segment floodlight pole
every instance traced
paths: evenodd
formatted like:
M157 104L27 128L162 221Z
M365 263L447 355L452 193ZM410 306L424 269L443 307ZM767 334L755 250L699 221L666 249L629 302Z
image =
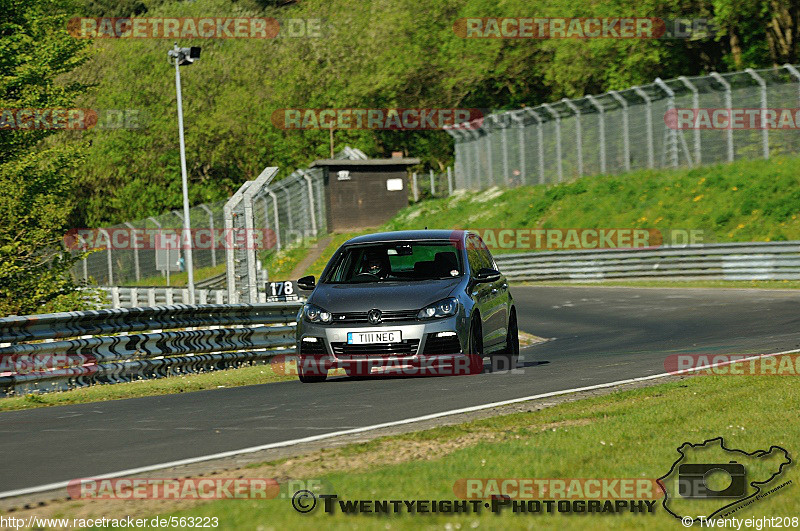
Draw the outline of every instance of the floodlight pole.
M176 42L173 50L175 54L174 58L176 81L179 136L183 202L183 233L182 238L183 242L188 280L189 304L195 304L195 293L192 248L191 226L189 212L188 184L185 151L184 128L183 120L182 101L180 70L180 60L179 55L181 52Z

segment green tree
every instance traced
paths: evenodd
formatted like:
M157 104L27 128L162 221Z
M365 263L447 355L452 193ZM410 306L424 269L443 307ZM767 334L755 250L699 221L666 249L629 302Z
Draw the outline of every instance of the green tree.
M62 241L74 200L70 176L81 163L80 147L74 142L68 145L49 145L47 137L54 134L71 134L50 129L15 129L5 123L0 133L0 221L0 315L34 313L53 310L74 309L80 300L69 272L76 258L63 250ZM85 58L85 43L69 36L66 30L66 14L75 7L66 0L0 0L0 109L45 109L70 107L75 96L85 89L81 84L59 82L59 77L79 66Z

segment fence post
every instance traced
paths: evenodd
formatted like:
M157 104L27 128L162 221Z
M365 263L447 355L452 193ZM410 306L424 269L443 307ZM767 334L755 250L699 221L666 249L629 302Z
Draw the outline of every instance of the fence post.
M148 307L152 307L156 306L156 299L155 288L148 288L147 292L148 302Z
M287 219L289 227L289 231L293 231L294 229L291 200L291 193L287 186L281 186L279 182L279 185L275 188L281 188L285 192L286 198L286 209Z
M267 188L267 193L271 198L273 202L273 213L275 221L275 225L276 247L279 252L281 251L282 247L280 232L280 228L279 215L277 194L270 188ZM314 207L313 203L309 205L312 212ZM267 211L265 203L265 218L268 216ZM316 229L314 226L313 230L316 235Z
M307 184L307 190L309 202L310 217L312 226L312 234L315 238L317 235L318 227L316 218L315 207L316 207L314 199L313 187L311 177L305 170L299 170ZM277 208L276 210L276 216L277 214Z
M112 244L110 236L108 232L104 229L99 229L99 232L105 233L107 240L108 244L106 248L107 263L108 277L108 286L114 286L113 269L112 257L111 248Z
M563 98L562 102L574 113L576 122L576 145L577 151L578 173L579 177L584 175L583 166L582 139L582 132L580 114L579 108L570 100Z
M453 193L453 180L452 169L449 165L446 170L447 172L448 192L448 196L452 195Z
M481 160L480 153L480 140L481 136L478 130L479 126L477 126L470 132L474 135L473 138L473 149L474 167L475 177L473 180L476 189L481 189L481 184L480 161Z
M83 272L84 280L88 285L88 256L87 254L82 261L82 266ZM88 250L88 245L87 245L84 240L83 246L82 249L85 254ZM80 239L83 241L83 238Z
M485 127L484 132L485 132L484 139L485 146L487 158L487 168L488 174L487 176L490 181L489 186L496 184L495 179L495 174L494 170L492 153L491 144L491 130Z
M789 71L791 75L797 79L798 83L798 105L800 105L800 72L792 65L787 63L782 66Z
M239 302L238 291L236 285L236 260L235 256L236 246L238 239L234 233L234 216L236 215L233 211L242 200L243 193L249 188L253 181L247 181L240 186L235 194L228 199L223 208L225 228L226 268L228 300L231 305Z
M419 199L418 194L417 177L417 173L413 171L412 176L412 187L414 202L418 202Z
M548 111L549 114L554 117L556 133L556 148L557 170L558 181L561 182L563 178L562 147L561 140L560 115L548 104L542 104L541 107Z
M628 104L624 97L620 95L617 91L609 91L609 93L621 106L623 114L623 148L624 166L626 171L630 171L631 167L630 162L630 148L629 123Z
M135 274L135 278L137 282L140 280L140 274L139 251L138 244L136 243L138 240L132 232L131 236L128 240L133 243L134 259ZM133 231L137 230L132 224L128 222L123 223Z
M172 210L171 213L177 217L180 221L183 226L184 220L184 218L182 212L179 210Z
M453 185L460 186L465 189L469 187L467 179L467 163L468 152L466 145L467 134L458 127L464 125L460 123L452 126L446 126L445 128L449 134L454 138L454 144L455 158L454 163L455 183L451 183L451 188L450 192L452 195L452 189Z
M492 118L496 125L500 126L502 156L502 162L503 184L507 183L509 179L509 161L508 152L507 129L507 119L508 113L502 113L500 116L496 115L492 115Z
M211 257L212 259L212 267L216 267L216 256L217 236L215 232L213 212L210 209L206 204L201 204L198 206L208 213L209 219L209 227L212 237Z
M471 162L473 154L471 147L472 134L467 130L459 130L461 146L461 153L463 160L461 164L461 170L462 174L461 181L461 186L465 189L470 189L472 185L472 171L473 163ZM456 175L456 186L459 185L458 175Z
M254 238L254 197L258 190L256 190L254 194L248 193L253 187L252 185L243 196L244 210L245 240L245 250L247 273L247 289L249 293L247 303L255 303L257 298L256 256ZM267 214L267 209L265 204L265 217Z
M170 305L174 304L174 291L173 293L174 288L168 286L165 290L165 303L166 305Z
M233 246L236 239L233 234L233 216L232 207L230 199L224 206L223 212L224 214L224 224L225 234L224 232L226 255L226 286L228 293L228 298L231 304L238 302L235 292L235 260Z
M431 169L429 171L431 191L431 196L434 197L435 195L435 178L434 171L435 170Z
M147 219L151 221L158 227L158 231L156 233L156 239L155 244L157 249L159 243L158 238L163 238L164 234L163 228L160 222L156 220L156 218L151 216ZM167 261L166 259L167 266L166 270L162 271L162 275L166 277L166 285L170 287L170 263L171 253L170 255L171 248L167 248Z
M692 105L694 113L698 112L699 106L699 90L684 76L679 76L678 78L692 93ZM695 157L694 165L700 165L702 161L702 151L700 130L696 127L693 130L694 151Z
M668 127L668 133L670 141L670 147L669 145L671 164L674 167L678 167L679 163L678 156L678 151L677 134L676 129ZM655 80L655 84L667 94L668 98L668 105L670 109L675 109L675 93L661 78L657 77Z
M648 160L648 168L655 168L654 145L652 126L652 103L650 97L638 86L631 87L637 95L644 99L646 108L646 131Z
M521 183L526 185L526 175L527 171L526 154L524 138L525 132L524 133L525 128L524 119L521 115L521 111L516 111L509 114L514 122L518 123L518 148L521 177Z
M600 156L600 172L605 175L606 171L606 148L604 107L599 103L597 99L590 95L586 95L586 99L599 111L599 118L598 122L599 130Z
M120 298L119 287L115 286L112 286L111 288L112 308L115 309L120 308Z
M717 72L713 72L709 75L724 87L725 93L724 97L725 99L725 105L727 109L732 109L732 104L730 84ZM728 160L731 163L734 159L734 155L733 132L732 128L727 128L726 133L727 150Z
M768 135L769 131L766 127L766 109L768 108L767 89L765 80L760 76L751 68L747 68L745 71L759 84L761 100L760 102L762 110L761 115L762 151L764 159L768 159L770 154Z
M544 157L543 134L542 128L543 122L541 118L533 108L528 107L523 110L533 118L534 118L537 124L537 142L539 174L539 184L544 184L545 180Z

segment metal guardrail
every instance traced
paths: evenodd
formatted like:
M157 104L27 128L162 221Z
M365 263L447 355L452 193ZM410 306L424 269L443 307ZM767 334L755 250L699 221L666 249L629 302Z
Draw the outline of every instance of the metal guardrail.
M517 254L496 255L495 259L500 269L510 281L544 281L548 280L585 281L609 279L670 279L681 280L704 279L735 280L800 280L800 240L783 242L706 244L680 247L665 247L653 249L560 251Z
M235 367L245 364L263 362L278 354L293 354L295 350L295 319L302 302L282 302L278 303L222 305L181 305L5 317L0 320L0 395L62 390L100 383L108 384Z

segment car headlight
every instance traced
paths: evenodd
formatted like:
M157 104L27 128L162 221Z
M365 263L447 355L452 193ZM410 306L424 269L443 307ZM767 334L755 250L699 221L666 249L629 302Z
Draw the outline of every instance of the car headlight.
M330 312L311 304L305 304L303 308L303 314L307 322L327 324L331 322L332 316Z
M458 299L450 297L452 298L443 299L420 310L417 315L417 319L427 319L447 317L455 315L458 309Z

